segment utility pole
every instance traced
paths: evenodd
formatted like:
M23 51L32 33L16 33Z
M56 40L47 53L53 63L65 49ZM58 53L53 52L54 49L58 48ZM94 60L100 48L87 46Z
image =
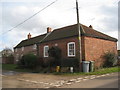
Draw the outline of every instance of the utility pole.
M79 11L78 4L78 0L76 0L76 6L77 18L77 23L78 35L78 49L79 47L78 51L79 49L78 53L79 51L78 55L79 63L79 67L80 73L82 71L81 67L82 68L81 64L82 62L82 56L81 43L81 33L79 19Z

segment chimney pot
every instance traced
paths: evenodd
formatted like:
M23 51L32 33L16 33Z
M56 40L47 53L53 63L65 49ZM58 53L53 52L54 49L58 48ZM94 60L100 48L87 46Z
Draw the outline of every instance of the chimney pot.
M48 27L47 29L47 33L52 32L52 28Z
M91 25L88 27L93 29L92 25Z
M29 32L28 37L29 40L31 38L31 34Z

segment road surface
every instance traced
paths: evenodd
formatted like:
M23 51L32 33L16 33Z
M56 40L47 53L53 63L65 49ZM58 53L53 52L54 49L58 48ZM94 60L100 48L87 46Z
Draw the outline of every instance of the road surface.
M80 83L76 83L69 85L65 85L59 88L118 88L118 73L113 73L115 74L112 74L100 77L98 76L99 77L95 76L97 77L93 79L91 78L92 79L88 79L84 81L78 82Z
M43 74L39 74L25 73L21 73L10 72L6 73L3 73L2 78L2 87L5 88L118 88L118 73L113 73L101 75L96 75L80 76L81 75L74 76L76 75L70 76L59 75Z

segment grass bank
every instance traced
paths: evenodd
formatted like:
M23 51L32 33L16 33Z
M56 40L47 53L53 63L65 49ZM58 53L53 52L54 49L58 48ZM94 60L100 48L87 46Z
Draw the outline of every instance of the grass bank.
M93 72L85 73L81 72L71 73L57 73L55 72L56 73L52 73L50 74L59 75L96 75L103 74L116 72L120 72L120 66L119 69L116 65L116 67L105 68L97 70ZM14 64L2 64L2 70L8 70L20 72L33 72L36 70L24 69L19 69L15 68L18 66Z
M32 70L26 69L17 69L17 65L15 64L2 64L2 70L7 70L19 72L32 72Z
M93 72L86 73L82 72L70 73L53 73L56 75L98 75L105 74L109 73L120 72L120 67L116 66L117 67L112 67L99 69Z

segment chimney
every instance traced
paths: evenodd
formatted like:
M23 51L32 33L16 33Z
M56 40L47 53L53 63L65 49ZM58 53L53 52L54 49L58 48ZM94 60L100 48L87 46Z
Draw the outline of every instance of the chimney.
M52 32L52 28L48 27L47 29L47 33Z
M31 38L31 34L29 32L28 37L29 40Z
M92 25L91 25L88 27L93 29Z

